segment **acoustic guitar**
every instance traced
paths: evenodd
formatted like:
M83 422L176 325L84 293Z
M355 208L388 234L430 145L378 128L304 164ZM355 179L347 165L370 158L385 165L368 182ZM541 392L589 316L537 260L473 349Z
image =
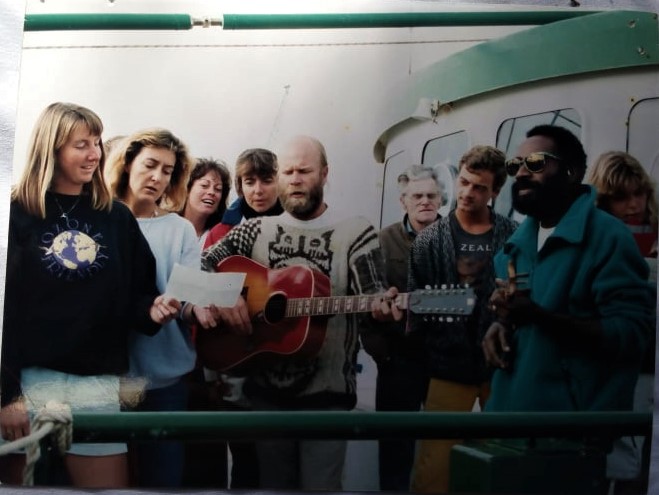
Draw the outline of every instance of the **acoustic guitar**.
M220 272L234 272L246 274L242 295L245 300L253 326L253 332L250 336L237 335L224 329L198 331L196 341L198 356L201 364L210 369L244 374L251 367L287 357L311 358L319 352L325 338L327 317L340 314L370 312L373 299L382 299L382 295L330 296L330 279L320 271L301 265L272 269L243 256L230 256L221 261L216 268ZM476 298L472 288L467 287L447 288L422 290L399 294L395 301L397 306L417 314L431 315L448 321L471 314Z

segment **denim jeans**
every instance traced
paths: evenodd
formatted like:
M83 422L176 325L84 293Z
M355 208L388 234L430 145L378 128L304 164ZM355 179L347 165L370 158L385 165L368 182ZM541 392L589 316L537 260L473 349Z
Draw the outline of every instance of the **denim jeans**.
M142 441L130 445L130 451L135 453L137 464L137 476L139 487L181 487L184 458L184 444L179 441ZM143 401L136 407L135 411L185 411L187 407L187 384L181 380L174 384L163 388L147 390Z

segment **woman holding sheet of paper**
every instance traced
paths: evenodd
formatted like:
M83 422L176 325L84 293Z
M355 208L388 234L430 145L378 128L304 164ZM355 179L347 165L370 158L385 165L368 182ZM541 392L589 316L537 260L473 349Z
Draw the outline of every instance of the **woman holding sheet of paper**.
M156 259L157 274L156 279L158 288L163 292L175 264L200 268L200 249L195 229L191 223L177 214L185 202L191 162L186 145L166 129L153 128L137 132L121 141L108 158L107 176L113 194L127 205L134 215ZM191 303L181 303L179 317L167 323L155 337L145 337L135 332L131 334L129 377L146 379L146 390L143 401L136 408L142 411L180 411L187 409L187 387L183 377L195 367L196 355L187 324L197 321L204 329L217 325L208 309ZM135 445L139 486L160 487L180 487L183 465L183 445L179 442L142 442Z

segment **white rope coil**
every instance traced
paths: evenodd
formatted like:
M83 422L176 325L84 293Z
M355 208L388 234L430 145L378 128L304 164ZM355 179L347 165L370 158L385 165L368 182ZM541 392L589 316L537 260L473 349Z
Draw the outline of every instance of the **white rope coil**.
M69 405L50 400L36 415L31 424L31 431L39 431L45 427L50 427L60 454L62 455L70 448L72 440L72 417L71 410ZM38 440L28 445L26 452L26 462L23 474L23 486L32 486L34 482L34 471L35 465L41 455L40 443Z
M72 417L71 410L68 404L64 404L54 401L49 401L35 416L30 425L30 435L0 446L0 456L25 449L26 462L23 474L23 486L32 486L34 482L34 471L35 465L41 455L40 440L52 432L59 451L62 455L70 448L72 439Z

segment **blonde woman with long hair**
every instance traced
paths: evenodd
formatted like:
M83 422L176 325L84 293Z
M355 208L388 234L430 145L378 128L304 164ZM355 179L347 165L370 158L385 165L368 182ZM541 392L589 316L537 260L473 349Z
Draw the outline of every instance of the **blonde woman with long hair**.
M71 103L52 103L40 114L30 139L27 163L11 196L2 354L0 427L3 439L12 441L30 434L29 415L52 400L68 403L74 412L119 412L119 376L128 371L128 329L151 335L176 314L168 299L159 295L155 282L155 261L133 215L124 205L113 202L103 176L105 158L101 138L103 126L99 117L89 109ZM126 443L72 444L64 459L73 485L80 487L123 487L128 485Z

